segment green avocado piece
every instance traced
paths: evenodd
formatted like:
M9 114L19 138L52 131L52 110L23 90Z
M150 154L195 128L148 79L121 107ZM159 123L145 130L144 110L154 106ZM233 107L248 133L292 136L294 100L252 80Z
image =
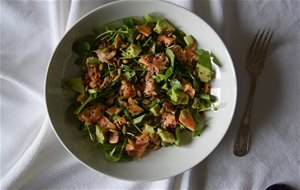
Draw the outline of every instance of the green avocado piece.
M182 91L177 91L173 89L171 89L169 95L172 102L176 104L180 104L184 105L188 104L189 100L189 96Z
M147 14L145 14L143 18L144 18L144 20L148 23L154 23L158 21L157 17Z
M188 35L184 37L184 40L188 47L191 47L194 43L194 39L192 35Z
M172 144L175 143L175 138L173 134L167 131L160 128L158 128L157 131L157 133L160 137L163 143L164 142Z
M156 105L151 108L150 107L150 112L155 116L159 116L160 114L161 106L160 108L159 104L156 104Z
M98 127L96 124L96 129L95 133L97 138L97 140L99 143L103 144L106 139L105 136L104 131Z
M148 124L145 124L145 130L149 133L151 134L155 133L154 127Z
M98 58L96 57L90 56L92 57L87 57L86 62L86 64L98 64L100 62Z
M208 68L201 65L202 64L197 63L196 68L198 75L199 79L203 82L209 82L212 78L214 73L213 72L213 71Z
M162 19L158 20L154 29L153 29L156 33L161 34L169 34L175 31L175 29L173 25L171 25L167 19Z
M206 107L201 103L199 98L195 97L194 96L194 101L192 105L192 108L194 109L201 110L199 111L206 109Z
M132 43L130 45L126 50L126 57L130 58L134 58L138 56L142 50L141 47Z

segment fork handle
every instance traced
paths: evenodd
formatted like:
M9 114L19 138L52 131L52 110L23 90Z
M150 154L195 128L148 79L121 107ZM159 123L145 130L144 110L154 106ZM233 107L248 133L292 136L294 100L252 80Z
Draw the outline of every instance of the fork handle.
M252 107L254 97L255 93L256 85L256 77L252 77L254 78L251 78L251 86L249 95L247 105L244 116L237 135L234 146L234 154L239 157L245 156L249 151L250 145L250 123Z

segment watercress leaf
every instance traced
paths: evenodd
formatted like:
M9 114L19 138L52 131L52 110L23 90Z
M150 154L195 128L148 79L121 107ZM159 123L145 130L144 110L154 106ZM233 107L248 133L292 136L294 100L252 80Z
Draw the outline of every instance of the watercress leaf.
M115 144L111 144L107 142L103 143L100 147L104 150L103 151L107 152L113 150L116 145Z
M173 70L170 66L166 71L164 77L165 82L173 73Z
M123 24L128 27L130 28L134 26L134 22L133 18L130 17L128 18L123 19Z
M175 90L183 90L183 87L181 83L178 79L174 78L175 79L171 79L170 82L171 88Z
M72 46L72 48L73 52L77 54L78 55L83 56L88 52L89 52L91 48L90 45L87 41L83 41L79 40L80 41L75 41Z
M199 58L198 64L199 63L203 66L211 70L212 70L211 58L209 52L203 52Z
M195 132L194 130L192 134L195 138L195 136L200 136L203 131L205 128L205 123L204 116L202 115L198 112L194 110L193 112L192 110L192 115L194 120L196 124L196 127Z
M83 41L87 42L90 46L90 49L92 49L96 38L98 36L94 35L87 35L79 39L82 41Z
M174 66L174 64L175 56L173 52L170 48L167 48L166 50L166 54L170 61L172 69Z
M128 28L128 37L127 38L128 42L132 42L130 43L134 42L135 39L138 33L138 32L136 28Z
M139 122L143 122L142 121L147 115L148 114L144 114L142 115L137 117L133 119L133 123L136 124L141 123Z
M181 134L182 130L180 127L181 126L177 126L175 130L175 140L176 138L175 143L176 146L180 146L182 143L182 132Z
M118 146L116 146L110 151L105 152L105 157L108 161L115 162L119 161L120 160L122 155L120 151L116 150L118 149Z
M95 94L90 94L88 98L74 111L74 114L78 115L81 111L88 103L96 98L97 98L97 93L93 93Z
M176 40L178 43L179 44L182 46L186 46L186 44L184 40L184 36L186 36L186 35L182 30L178 29L177 28L173 34L176 36Z
M202 49L198 49L194 51L196 52L195 53L199 56L201 56L203 53L204 52L206 51Z
M193 78L193 86L196 92L199 92L200 90L200 82L198 78L194 77Z
M152 78L157 82L155 83L159 83L164 80L165 76L164 75L159 73L160 74L153 75Z

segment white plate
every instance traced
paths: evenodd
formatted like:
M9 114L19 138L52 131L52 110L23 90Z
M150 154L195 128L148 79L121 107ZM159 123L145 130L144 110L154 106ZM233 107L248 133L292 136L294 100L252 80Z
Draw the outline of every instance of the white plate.
M212 28L200 18L182 7L163 1L146 1L132 0L111 3L98 8L89 13L77 22L65 35L57 47L50 61L45 85L46 91L46 101L49 115L54 130L61 142L71 154L88 167L110 176L125 180L140 181L144 181L157 180L170 177L181 173L191 168L200 162L212 152L223 138L231 122L234 112L236 103L237 89L236 79L234 67L230 56L225 46L222 41ZM142 159L124 163L111 163L106 161L101 151L94 146L88 139L84 139L82 134L78 129L78 124L73 114L67 111L70 101L64 94L61 85L61 79L74 75L79 72L74 63L76 56L72 51L72 43L80 37L92 33L93 28L125 17L134 16L143 16L146 12L169 19L175 26L183 30L186 34L190 34L194 36L198 42L198 47L211 51L216 55L223 66L217 70L217 76L213 83L212 93L216 95L219 99L218 103L223 105L217 112L212 111L207 114L209 121L208 126L201 136L194 138L190 144L180 147L172 146L174 147L163 148L158 151L150 153Z

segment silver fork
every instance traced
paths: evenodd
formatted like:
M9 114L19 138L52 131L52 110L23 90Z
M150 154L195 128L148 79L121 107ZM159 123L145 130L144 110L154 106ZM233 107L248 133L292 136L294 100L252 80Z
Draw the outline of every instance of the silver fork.
M248 51L246 59L246 67L250 76L251 82L250 94L249 94L247 106L244 115L243 120L239 129L235 142L234 147L234 151L233 151L235 155L240 157L244 156L249 152L250 142L250 121L251 117L252 105L255 93L257 79L259 74L261 73L264 67L265 58L266 56L268 47L270 42L273 35L273 31L268 30L264 29L263 31L259 30L256 35Z

